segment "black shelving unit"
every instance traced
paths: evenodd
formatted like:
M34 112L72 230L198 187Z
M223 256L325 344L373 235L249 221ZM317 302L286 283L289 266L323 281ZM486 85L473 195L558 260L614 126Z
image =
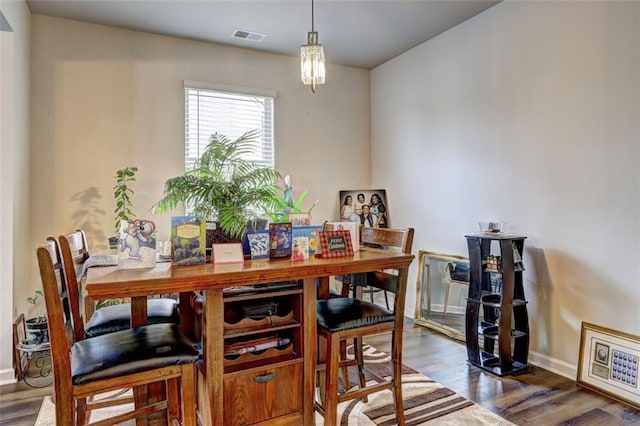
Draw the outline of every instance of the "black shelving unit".
M469 253L470 278L465 321L465 332L468 362L499 376L518 374L528 371L529 330L527 309L523 286L523 268L521 260L523 253L525 236L484 234L466 235ZM487 268L487 260L490 255L501 256L502 269ZM514 261L514 249L521 259L516 265Z

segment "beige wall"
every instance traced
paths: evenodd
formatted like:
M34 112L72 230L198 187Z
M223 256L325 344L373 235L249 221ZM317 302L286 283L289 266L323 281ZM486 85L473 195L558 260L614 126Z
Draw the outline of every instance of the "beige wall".
M104 249L113 225L112 177L117 169L130 165L140 166L135 199L138 214L150 217L149 208L161 197L164 181L184 170L184 104L183 79L274 90L277 94L275 107L276 169L292 175L295 196L308 187L310 200L321 200L314 213L315 222L334 217L338 211L338 191L346 186L368 187L370 176L369 119L369 71L329 65L327 71L327 84L319 87L315 95L300 82L298 58L263 53L37 15L33 15L32 122L32 247L48 235L68 232L80 226L87 230L92 250ZM159 238L167 238L171 213L159 217ZM31 287L38 284L33 271Z
M532 362L575 379L582 320L638 335L640 331L640 100L640 2L504 2L372 71L372 185L387 187L395 226L416 226L414 249L468 255L464 235L477 230L477 221L502 220L525 236L525 290L529 303Z
M28 259L32 252L25 240L29 240L29 120L30 15L28 8L23 1L2 1L0 5L0 10L13 30L0 32L0 295L0 375L0 383L13 380L12 355L12 323L16 313L14 308L16 300L20 297L15 289L28 281Z

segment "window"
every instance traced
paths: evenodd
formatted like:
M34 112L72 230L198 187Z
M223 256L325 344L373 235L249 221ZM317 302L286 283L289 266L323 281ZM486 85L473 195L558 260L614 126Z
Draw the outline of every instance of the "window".
M262 90L213 86L197 82L185 82L185 170L192 169L204 150L212 134L218 132L234 140L247 131L258 129L260 133L256 153L245 160L253 161L268 167L274 168L273 114L275 94Z

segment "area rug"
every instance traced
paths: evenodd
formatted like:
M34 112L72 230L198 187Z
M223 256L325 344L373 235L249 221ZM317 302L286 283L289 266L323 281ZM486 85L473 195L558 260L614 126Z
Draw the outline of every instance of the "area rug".
M512 425L514 424L439 384L430 378L404 365L403 370L403 394L406 422L407 426L432 425L458 426L463 425ZM397 424L391 391L382 391L369 396L367 404L357 400L345 402L339 405L339 417L341 426L391 426ZM367 367L381 377L389 376L389 356L370 346L365 346L365 360ZM55 407L51 397L45 397L36 421L35 426L55 426ZM126 411L127 406L113 407L93 413L91 419L93 421L114 415L118 412ZM316 412L316 425L323 425L323 418ZM352 383L357 383L356 377L350 378ZM132 425L133 421L122 425Z

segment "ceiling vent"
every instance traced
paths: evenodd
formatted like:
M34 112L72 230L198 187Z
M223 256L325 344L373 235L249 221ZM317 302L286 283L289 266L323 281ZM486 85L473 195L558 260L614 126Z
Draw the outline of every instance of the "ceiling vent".
M238 29L233 31L232 37L235 38L257 42L261 42L266 36L266 34L250 31Z

